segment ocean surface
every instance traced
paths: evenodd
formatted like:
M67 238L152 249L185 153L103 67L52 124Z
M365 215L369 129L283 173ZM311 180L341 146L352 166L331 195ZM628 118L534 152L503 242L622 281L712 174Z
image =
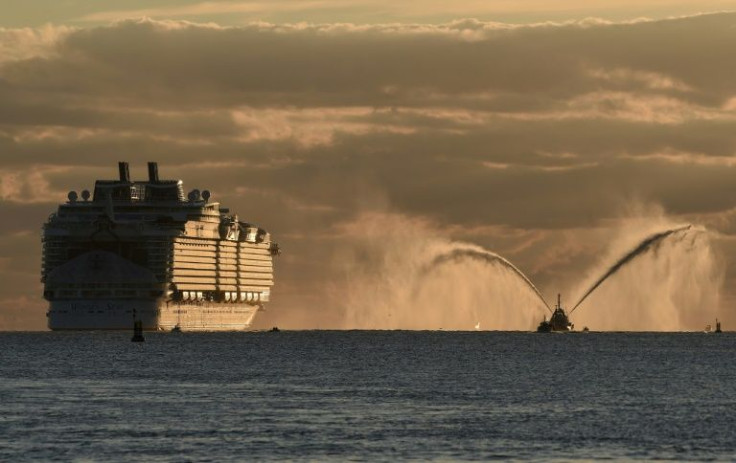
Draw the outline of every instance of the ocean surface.
M711 334L607 333L548 334L491 332L283 331L215 334L147 333L145 343L131 343L129 332L29 333L0 333L0 461L257 461L274 460L349 461L588 460L736 460L736 333Z

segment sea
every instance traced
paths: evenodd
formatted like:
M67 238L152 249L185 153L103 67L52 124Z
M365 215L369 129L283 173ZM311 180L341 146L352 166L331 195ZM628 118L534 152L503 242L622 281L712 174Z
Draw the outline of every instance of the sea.
M285 331L273 332L203 333L145 333L145 343L131 343L132 332L0 332L0 461L152 461L156 462L289 461L549 461L606 460L735 461L736 453L736 333L581 333L354 331Z

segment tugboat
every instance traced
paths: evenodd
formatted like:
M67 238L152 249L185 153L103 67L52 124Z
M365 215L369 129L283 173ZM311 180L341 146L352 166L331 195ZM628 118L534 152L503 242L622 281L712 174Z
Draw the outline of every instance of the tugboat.
M537 332L568 332L574 330L574 325L570 322L568 317L561 304L561 297L558 293L558 300L553 313L549 321L543 320L537 328Z

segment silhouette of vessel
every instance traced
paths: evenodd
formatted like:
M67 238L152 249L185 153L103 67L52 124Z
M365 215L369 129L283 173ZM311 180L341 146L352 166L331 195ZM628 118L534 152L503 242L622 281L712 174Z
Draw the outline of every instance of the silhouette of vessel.
M273 282L273 257L279 254L279 248L266 230L242 221L218 202L210 200L210 191L193 190L185 196L182 180L159 180L157 163L148 163L148 181L131 181L127 162L120 162L118 180L96 180L93 194L85 190L79 199L75 191L69 193L68 202L59 206L58 211L50 216L43 229L43 268L44 296L49 302L48 325L51 330L73 330L130 329L131 314L136 314L142 330L193 331L240 330L249 328L257 312L269 301Z
M715 331L713 330L711 325L707 324L704 331L706 333L722 333L721 324L721 323L717 318L716 320L716 326Z
M568 332L574 330L574 325L570 322L568 317L561 304L561 295L558 293L558 301L552 314L549 321L545 318L540 324L537 329L537 332Z

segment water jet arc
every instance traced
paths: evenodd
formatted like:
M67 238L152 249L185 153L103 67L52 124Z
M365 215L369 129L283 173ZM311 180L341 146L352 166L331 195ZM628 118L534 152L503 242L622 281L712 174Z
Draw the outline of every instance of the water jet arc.
M584 300L608 278L614 274L624 265L638 256L648 251L653 246L674 233L686 231L691 229L693 225L689 224L688 225L668 230L654 234L648 237L641 242L633 249L621 258L600 277L587 291L570 311L570 315L577 309Z
M476 260L493 264L500 264L511 271L522 279L534 292L550 313L553 312L539 291L529 279L517 268L512 263L500 256L489 251L470 249L455 249L439 255L423 268L423 274L440 265L451 262L456 262L465 259Z

